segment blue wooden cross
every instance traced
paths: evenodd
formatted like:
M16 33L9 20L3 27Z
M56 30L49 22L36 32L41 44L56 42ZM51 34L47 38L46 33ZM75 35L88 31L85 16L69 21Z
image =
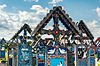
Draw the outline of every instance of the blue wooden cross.
M91 46L88 51L89 52L88 55L88 60L89 58L88 62L89 60L89 65L91 66L95 66L95 51L92 46Z
M32 66L32 47L31 46L27 44L27 39L32 39L32 37L31 36L27 36L27 31L28 30L24 29L24 33L23 36L19 36L18 38L19 38L21 42L22 43L18 44L18 59L17 66Z
M52 15L53 17L54 23L53 28L54 26L53 30L49 29L49 30L44 29L40 30L40 33L43 34L47 34L51 35L49 34L53 35L55 41L55 45L53 46L60 46L59 38L60 34L63 35L67 35L65 34L70 35L72 32L68 30L64 31L66 30L61 30L60 31L58 22L59 20L59 15L56 13Z

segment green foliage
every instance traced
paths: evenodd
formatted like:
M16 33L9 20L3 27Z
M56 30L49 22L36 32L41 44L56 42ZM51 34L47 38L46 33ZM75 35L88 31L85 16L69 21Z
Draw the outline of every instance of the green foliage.
M42 37L39 35L36 36L38 40L40 38Z
M28 41L27 44L29 45L33 42L30 41Z
M8 49L9 48L8 44L5 44L5 49Z
M5 49L6 53L8 50L9 49Z
M8 62L4 59L2 59L1 62L5 63Z
M5 44L5 50L7 53L8 49L12 49L7 45L9 44Z

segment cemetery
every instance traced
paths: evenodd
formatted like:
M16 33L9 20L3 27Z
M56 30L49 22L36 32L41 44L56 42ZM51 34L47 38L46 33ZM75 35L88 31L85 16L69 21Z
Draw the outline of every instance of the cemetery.
M100 65L100 38L97 38L96 42L95 40L94 42L94 37L90 31L88 27L85 23L84 20L80 20L79 22L74 22L71 17L67 14L65 10L63 10L61 6L55 6L57 7L52 7L54 8L50 10L40 23L36 26L34 30L32 30L34 29L29 27L31 26L25 23L24 25L20 26L20 29L16 32L15 33L10 40L6 41L6 39L2 38L1 37L0 44L0 60L1 64L5 64L7 66L91 66ZM48 27L48 25L52 25L52 28L47 29ZM44 35L48 36L45 38L43 38ZM64 29L61 29L62 25ZM48 37L49 36L51 37Z

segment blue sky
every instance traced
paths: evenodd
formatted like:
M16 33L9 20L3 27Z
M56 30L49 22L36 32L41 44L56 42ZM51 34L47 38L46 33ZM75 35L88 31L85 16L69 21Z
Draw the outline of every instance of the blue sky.
M95 11L96 8L99 7L100 7L100 0L64 0L55 4L58 6L60 6L64 7L64 10L68 12L68 13L73 19L77 21L78 20L79 22L80 19L84 19L88 21L89 19L90 21L94 19L93 18L97 20L99 20L96 12ZM27 0L26 2L23 0L1 0L0 4L3 5L1 4L6 4L7 6L7 8L3 9L7 12L18 12L19 10L24 11L30 11L28 12L33 11L29 9L33 6L31 5L41 5L43 7L49 7L47 8L51 9L54 7L50 4L47 3L53 0L40 0L37 2L34 1L36 0Z
M62 6L65 11L66 11L73 20L73 21L78 22L81 20L84 20L90 30L95 37L95 39L100 36L99 34L100 32L100 21L99 23L100 19L100 0L0 0L0 17L2 17L2 19L0 19L1 23L0 21L0 31L1 29L0 34L1 34L0 37L1 38L5 37L3 38L10 39L12 35L13 36L24 23L28 23L32 28L36 28L35 27L43 18L49 10L53 8L53 6Z

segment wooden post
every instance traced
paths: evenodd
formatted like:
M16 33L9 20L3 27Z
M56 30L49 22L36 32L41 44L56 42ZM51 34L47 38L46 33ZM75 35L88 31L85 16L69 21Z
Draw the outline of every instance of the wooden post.
M76 49L76 66L88 66L88 56L87 45L83 44L77 44ZM81 53L81 49L79 52L78 48L79 50L79 46L83 47L84 45L87 53L87 54L86 58L82 58L84 57L80 58L78 54L80 51ZM82 49L82 50L83 50L84 49ZM83 53L84 52L82 52L82 53Z

